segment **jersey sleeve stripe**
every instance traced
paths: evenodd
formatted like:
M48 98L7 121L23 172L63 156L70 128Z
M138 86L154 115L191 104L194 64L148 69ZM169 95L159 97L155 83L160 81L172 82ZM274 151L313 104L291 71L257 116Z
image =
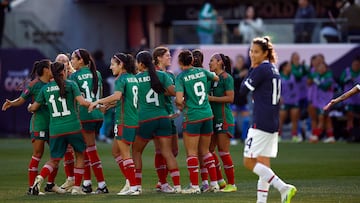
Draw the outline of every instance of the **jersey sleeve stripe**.
M252 87L248 81L244 81L246 82L244 83L249 90L254 91L255 89L253 86Z

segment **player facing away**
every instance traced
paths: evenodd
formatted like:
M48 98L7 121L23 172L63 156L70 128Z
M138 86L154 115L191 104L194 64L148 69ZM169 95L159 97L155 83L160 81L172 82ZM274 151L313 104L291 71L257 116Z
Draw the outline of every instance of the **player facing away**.
M122 166L120 167L124 173L125 178L129 181L129 186L116 194L121 195L138 195L140 194L136 187L135 170L135 165L131 155L131 146L135 139L136 131L138 127L138 83L135 74L136 74L134 58L130 54L118 53L111 58L110 70L111 69L115 77L116 75L114 94L91 103L88 111L92 111L99 103L110 107L113 102L116 102L115 113L115 126L114 130L115 134L115 140L113 149L115 149L120 152Z
M108 189L106 185L100 158L98 154L95 140L95 136L98 134L102 124L103 118L103 114L100 109L96 109L92 112L88 112L88 109L81 106L79 108L79 112L84 137L87 147L84 155L85 167L84 179L82 187L84 192L88 193L92 192L91 171L91 167L98 183L98 186L95 192L96 194L109 193ZM71 56L71 63L76 71L70 77L70 79L76 82L85 98L88 102L93 102L102 97L102 78L100 72L97 71L95 63L90 53L84 49L76 49Z
M208 100L206 84L207 85L209 81L218 81L219 77L212 73L202 68L193 67L193 62L194 60L192 52L188 50L182 50L178 57L178 62L182 71L176 78L175 84L176 94L176 99L175 101L178 109L182 111L184 115L183 126L183 139L187 157L186 161L190 179L190 185L181 192L185 194L200 194L200 190L198 177L199 167L199 156L202 157L203 166L207 168L210 178L210 191L215 192L219 191L219 184L218 186L214 157L209 151L210 144L213 131L213 114Z
M54 80L50 82L42 88L34 103L29 105L28 109L31 113L37 111L41 106L46 105L50 114L49 132L50 138L50 159L43 167L40 173L35 180L31 190L31 194L38 195L43 181L51 173L58 168L59 162L64 156L69 143L73 147L76 159L74 171L75 181L71 193L75 195L81 194L85 194L82 190L80 186L84 171L84 164L83 153L86 147L81 130L81 125L78 116L75 99L80 105L88 107L91 103L84 99L80 92L79 88L75 82L66 79L66 70L64 64L56 62L51 65L51 70Z
M165 96L175 96L174 86L169 76L165 73L161 71L156 71L153 62L152 55L147 51L141 51L136 56L136 63L137 67L140 72L136 75L139 85L138 97L139 99L139 129L132 150L136 168L136 176L138 188L141 190L142 171L142 154L145 147L151 139L158 139L161 154L166 161L167 167L170 173L174 186L172 189L168 188L167 193L178 193L181 191L180 178L180 174L177 162L172 150L172 135L173 137L171 122L168 111L166 109Z
M32 115L30 123L30 130L31 138L33 149L31 160L28 167L28 177L29 189L27 194L30 194L31 188L35 179L38 174L38 166L44 152L44 148L45 142L49 142L49 112L45 105L41 107L41 108ZM44 86L51 80L52 76L50 68L51 61L47 59L42 59L44 60L34 62L33 68L31 72L30 76L32 80L26 87L21 94L17 99L11 101L7 99L3 105L1 110L5 111L11 107L15 107L20 106L26 102L30 98L34 99L38 96L41 89ZM47 192L65 193L66 192L56 185L55 186L54 180L57 173L57 168L49 175L48 179L48 183L44 190Z
M257 191L257 203L263 203L267 202L268 191L271 184L281 193L281 203L290 203L297 190L295 187L282 181L273 171L270 167L270 158L274 158L277 156L278 146L279 114L279 103L281 92L281 82L279 72L273 64L276 62L276 54L272 44L267 36L263 38L257 38L253 39L250 50L251 68L247 77L241 85L240 91L240 95L245 95L247 92L252 91L254 104L253 115L253 122L248 132L247 140L245 140L244 153L244 166L259 176Z

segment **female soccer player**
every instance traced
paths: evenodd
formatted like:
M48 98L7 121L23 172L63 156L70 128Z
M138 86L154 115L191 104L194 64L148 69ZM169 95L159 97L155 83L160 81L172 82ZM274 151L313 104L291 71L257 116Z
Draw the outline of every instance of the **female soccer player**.
M166 165L166 162L163 156L161 155L160 144L158 139L154 139L156 153L155 151L155 167L159 180L156 186L157 191L163 192L172 191L172 190L166 180L168 172ZM166 69L168 67L171 65L171 57L169 49L166 47L156 47L153 52L153 56L154 64L157 70L165 72L170 78L173 85L175 85L175 78L174 74ZM177 131L174 118L180 115L174 111L173 105L172 96L165 96L166 109L171 117L172 135L171 137L172 141L172 151L175 157L177 156L178 152L178 138Z
M257 38L253 39L250 50L251 66L248 77L243 82L240 89L241 95L245 95L247 92L252 91L254 104L253 115L253 122L251 128L249 129L247 138L245 142L244 153L244 164L246 168L252 171L259 176L257 198L257 202L267 202L268 189L270 185L274 186L281 194L281 203L289 203L297 191L295 187L285 183L274 173L270 167L270 157L276 157L278 146L279 112L279 106L281 82L279 72L273 64L276 62L276 53L268 36L263 38Z
M29 164L28 171L28 176L29 188L28 193L30 195L31 187L35 179L38 174L38 166L42 156L44 152L44 143L49 141L49 110L44 106L32 115L30 125L30 132L32 140L33 152L31 160ZM7 99L3 105L1 110L5 111L11 107L15 107L20 106L25 103L27 99L31 98L34 100L38 95L42 87L48 83L52 77L50 67L51 61L46 59L40 61L36 61L33 66L30 76L32 80L22 93L17 99L11 101ZM58 186L54 184L54 180L57 172L57 167L52 174L48 177L48 183L45 190L49 192L51 191L59 193L64 193L65 191L61 190Z
M114 130L117 148L120 152L122 159L123 168L125 172L125 177L129 182L130 186L129 190L119 192L118 195L138 195L140 191L137 191L135 175L135 166L131 154L131 144L135 141L136 130L138 127L138 114L137 110L138 104L138 83L135 74L135 65L133 57L130 54L118 53L112 57L110 68L112 71L114 76L117 76L115 83L115 90L113 94L105 98L92 102L88 110L91 111L99 104L108 105L114 102L116 102L115 114L116 126Z
M219 77L219 81L213 82L211 86L209 99L214 116L213 121L213 130L214 132L210 146L210 151L213 155L217 171L217 178L219 185L225 182L222 177L221 168L215 150L217 145L219 155L223 163L225 172L227 178L228 184L222 186L221 191L226 192L234 192L238 190L235 184L234 173L234 167L231 155L229 150L230 146L230 140L234 133L234 120L230 106L234 99L234 82L232 76L224 70L227 68L231 68L230 59L221 53L216 53L211 57L209 65L210 71L215 73Z
M201 156L203 164L208 170L211 182L210 183L210 191L219 192L219 186L217 181L214 157L209 151L209 146L210 146L213 124L212 120L213 116L208 99L206 86L209 81L213 80L218 81L219 77L202 68L197 68L192 66L194 59L192 53L188 50L183 50L178 57L178 61L182 71L177 77L175 82L176 92L176 104L178 109L182 110L184 115L183 128L183 138L187 156L187 167L189 172L191 185L182 191L184 194L199 194L200 190L198 180L198 173L199 161L198 156Z
M73 72L74 74L75 70L72 66L70 62L69 56L65 54L58 54L56 58L55 59L56 62L59 62L64 64L67 71L67 77L69 77Z
M98 154L96 146L95 137L102 125L103 115L100 109L96 109L89 114L88 109L80 106L80 116L84 138L87 146L86 152L84 156L85 164L85 171L83 185L83 191L87 193L92 193L91 174L90 165L93 170L99 186L95 192L96 194L109 192L106 185L103 173L101 161ZM95 63L92 57L88 51L84 49L76 49L71 56L71 63L76 71L70 77L70 79L76 82L87 101L93 102L102 97L102 78L100 73L96 69Z
M64 168L66 176L66 181L60 186L61 188L66 190L67 191L71 191L71 189L74 184L74 157L73 153L74 153L72 148L69 144L66 152L64 156ZM75 72L75 69L71 65L69 57L65 54L58 54L55 59L56 62L59 62L64 64L67 71L67 77L68 79L70 75Z
M49 125L50 133L50 152L51 158L43 167L40 173L36 178L31 189L31 194L38 195L40 190L41 185L44 179L58 167L59 162L63 157L69 144L74 148L76 159L74 173L75 179L75 183L72 189L71 193L75 195L80 194L85 194L81 189L80 185L84 171L84 164L83 153L86 147L81 130L80 120L78 118L77 108L74 101L78 101L80 105L88 107L91 104L83 98L76 83L72 81L66 80L66 70L64 64L56 62L51 65L51 70L54 80L50 82L42 88L34 103L29 105L28 110L31 112L36 112L41 107L46 105L50 115L50 121Z
M156 71L151 54L147 51L142 51L137 54L136 58L136 62L138 69L141 72L136 75L139 85L139 89L138 93L139 97L139 131L133 146L133 157L135 162L137 183L141 190L141 185L142 153L148 142L153 138L158 140L160 147L161 154L166 161L167 167L171 175L174 186L172 190L169 186L166 192L178 193L181 191L180 180L180 174L176 160L172 151L172 145L173 135L171 121L166 105L165 98L167 96L175 96L174 87L169 76L165 73L161 71ZM168 186L162 184L162 188Z

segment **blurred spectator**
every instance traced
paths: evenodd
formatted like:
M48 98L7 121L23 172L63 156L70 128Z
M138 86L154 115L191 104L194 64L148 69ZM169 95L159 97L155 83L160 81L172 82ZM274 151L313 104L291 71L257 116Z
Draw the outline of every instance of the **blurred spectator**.
M310 137L310 142L317 142L321 137L325 130L326 136L324 140L325 143L331 143L335 142L335 138L334 138L332 121L329 115L328 116L329 111L324 111L323 108L333 97L333 85L334 83L333 74L325 63L321 63L316 69L315 71L311 76L313 82L315 86L314 96L313 100L313 104L316 109L318 122L315 130L314 131L314 135Z
M245 62L245 57L242 55L237 55L235 60L235 64L232 70L231 74L234 80L234 100L232 105L231 106L232 111L235 122L235 138L240 131L241 135L241 140L243 141L246 139L248 130L250 126L250 115L247 96L240 97L240 87L242 82L247 75L248 73L248 67L246 67ZM236 142L232 141L232 145L236 144L234 143Z
M303 141L305 139L306 131L306 126L308 115L307 116L308 108L308 88L307 84L308 76L310 69L309 67L305 65L305 61L300 62L300 56L297 52L293 52L291 56L290 61L291 67L291 71L295 78L296 82L296 89L298 96L299 114L298 112L299 119L298 132L302 134Z
M346 26L342 26L341 29L342 36L342 40L345 42L349 40L351 40L347 38L352 35L356 35L358 37L356 41L356 42L360 42L360 6L356 4L355 4L354 0L346 0L348 1L350 5L347 7L340 13L339 18L345 18L347 21Z
M358 56L353 59L351 66L344 69L340 77L340 82L342 86L343 84L344 90L344 91L348 91L354 87L355 85L360 84L360 56ZM355 115L359 116L360 114L360 94L358 94L353 96L347 100L344 101L347 121L346 129L349 133L354 127L354 117Z
M246 8L245 17L240 23L237 29L233 30L235 35L241 35L243 43L247 44L251 43L253 38L257 37L261 37L262 36L264 31L264 27L262 19L257 16L256 15L254 7L250 5Z
M315 22L310 22L316 17L316 13L314 8L309 2L309 0L298 0L298 8L295 15L294 28L295 43L307 43L311 42L313 31L315 26Z
M4 34L5 18L5 10L6 8L9 12L10 10L10 0L0 0L0 48L2 44L3 32Z
M106 97L112 94L111 88L112 84L109 84L109 78L112 78L112 73L110 69L109 70L110 65L107 64L104 60L104 54L102 50L96 50L93 54L94 60L98 71L100 72L104 82L103 85L103 93L102 97ZM108 143L111 143L111 139L108 137L112 137L113 133L112 134L114 122L114 109L112 108L108 109L104 115L104 120L101 128L99 132L98 140L101 141ZM114 80L110 80L111 83Z
M280 142L283 130L282 128L288 117L290 117L291 125L291 134L293 142L300 142L303 140L302 136L298 132L299 110L299 92L297 88L297 82L295 77L292 71L292 67L290 61L286 61L281 63L279 67L280 74L281 80L281 93L280 104L279 135L279 140Z
M308 73L307 86L307 98L308 104L307 108L308 118L308 127L307 132L311 132L309 137L314 136L317 126L318 123L316 109L314 105L315 97L317 96L315 92L316 92L316 86L313 81L313 77L320 64L324 63L325 60L323 55L321 54L316 54L311 57L310 62L310 69Z
M206 2L201 9L199 13L198 20L197 31L199 39L200 44L213 44L214 42L214 34L216 30L217 22L217 13L212 4L208 2Z
M326 12L322 17L326 18L329 22L327 22L323 23L322 29L320 31L320 42L324 43L325 42L339 42L340 40L340 33L338 29L338 22L336 22L337 19L340 13L341 8L343 7L345 2L342 0L332 0L332 1L331 5L327 8L326 7Z

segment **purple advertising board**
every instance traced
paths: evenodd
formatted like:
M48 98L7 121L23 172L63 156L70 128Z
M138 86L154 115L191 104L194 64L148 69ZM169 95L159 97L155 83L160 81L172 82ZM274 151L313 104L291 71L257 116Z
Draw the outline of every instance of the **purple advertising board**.
M45 57L42 53L35 49L0 49L0 102L2 106L6 99L12 100L17 98L21 95L22 90L26 84L34 62L38 60L44 59ZM29 126L31 114L26 109L28 103L32 102L27 100L27 103L19 107L13 107L5 111L0 111L0 136L13 136L18 135L25 137L29 135Z

